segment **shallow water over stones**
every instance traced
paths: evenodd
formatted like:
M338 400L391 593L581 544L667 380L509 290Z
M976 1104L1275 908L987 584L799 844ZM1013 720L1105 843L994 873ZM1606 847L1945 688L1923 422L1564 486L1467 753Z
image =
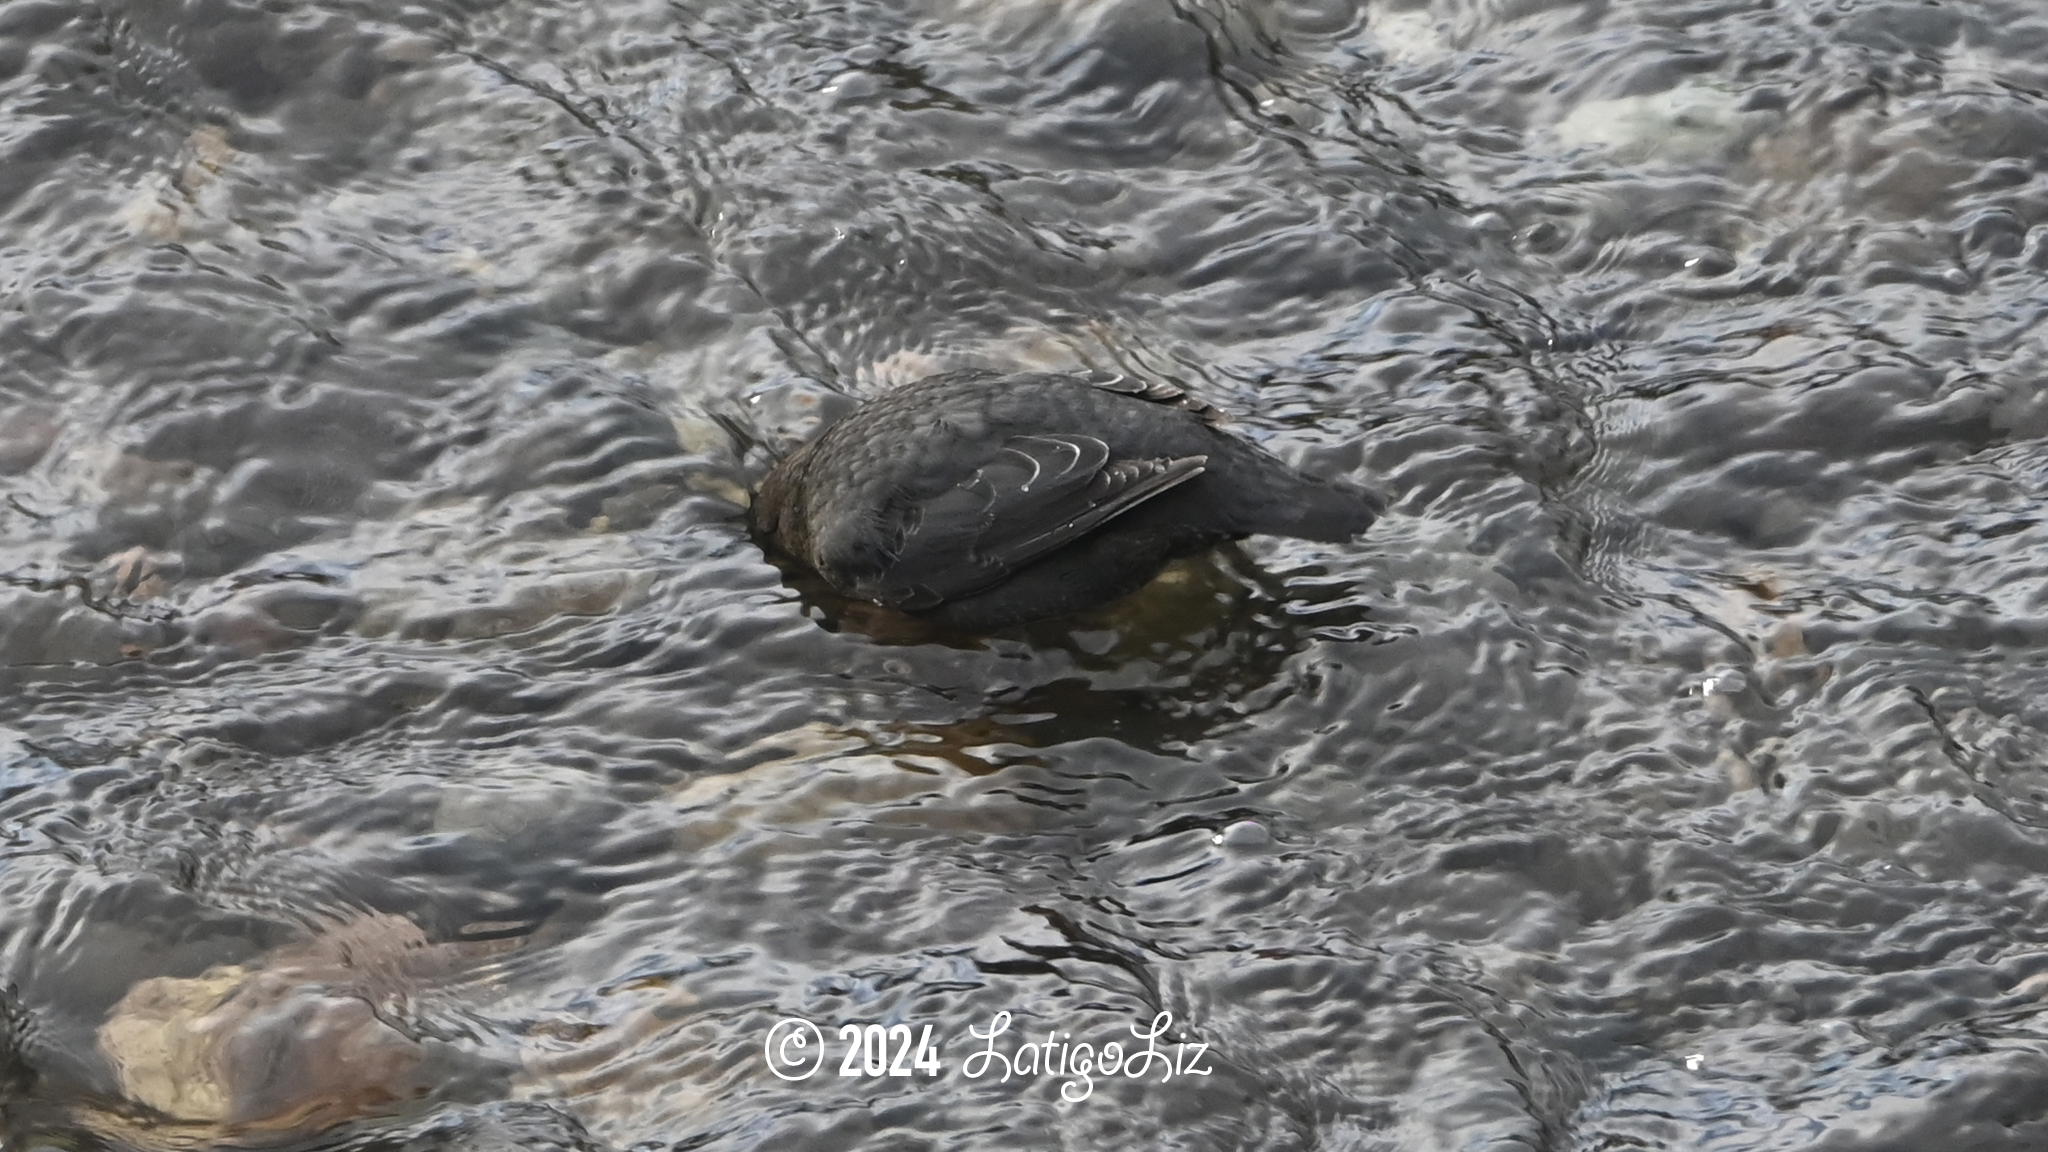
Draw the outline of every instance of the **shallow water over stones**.
M2035 1149L2048 1144L2048 659L2048 407L2041 301L2048 298L2048 18L2031 3L953 1L74 5L21 0L0 8L0 1119L9 1148L680 1148ZM940 368L1106 367L1183 385L1284 458L1388 492L1394 510L1355 546L1261 539L1174 568L1136 597L1086 617L972 640L857 611L771 564L743 531L744 494L772 456L862 398ZM931 1037L937 1074L838 1073L868 1024ZM1112 1042L1176 1060L1078 1071ZM820 1028L812 1046L776 1047L792 1019Z

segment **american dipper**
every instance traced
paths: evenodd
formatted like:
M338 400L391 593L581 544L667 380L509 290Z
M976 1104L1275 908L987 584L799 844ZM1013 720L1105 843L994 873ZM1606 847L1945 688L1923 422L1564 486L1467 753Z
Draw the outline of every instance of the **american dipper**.
M1367 530L1385 504L1361 489L1306 478L1261 448L1219 429L1218 411L1166 383L1063 373L1002 374L971 370L939 374L892 391L852 412L776 464L760 484L751 509L752 524L773 546L819 573L836 591L964 630L982 631L1077 611L1123 596L1146 584L1168 561L1257 533L1342 542Z

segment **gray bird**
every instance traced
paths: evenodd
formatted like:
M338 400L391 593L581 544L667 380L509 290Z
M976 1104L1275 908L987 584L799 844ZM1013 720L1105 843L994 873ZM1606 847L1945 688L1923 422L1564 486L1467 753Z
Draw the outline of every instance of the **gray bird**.
M940 374L897 389L857 409L775 465L757 488L750 515L756 532L844 594L969 631L982 631L1092 608L1143 587L1168 561L1257 533L1342 542L1363 533L1385 508L1381 499L1361 489L1305 477L1259 447L1219 429L1220 413L1168 384L1060 373L1002 374L973 370Z

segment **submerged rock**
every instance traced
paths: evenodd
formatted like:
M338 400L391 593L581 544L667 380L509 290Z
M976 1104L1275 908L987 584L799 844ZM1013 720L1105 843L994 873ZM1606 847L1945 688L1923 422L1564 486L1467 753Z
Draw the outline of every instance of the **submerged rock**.
M433 944L403 917L378 915L339 927L268 957L259 966L220 966L195 977L155 977L134 984L98 1029L98 1047L129 1103L147 1110L135 1117L109 1112L85 1117L89 1125L136 1145L265 1143L302 1137L352 1119L382 1115L432 1097L466 1076L491 1080L502 1072L491 1061L415 1035L392 1009L411 1000L424 976L475 960L477 946Z

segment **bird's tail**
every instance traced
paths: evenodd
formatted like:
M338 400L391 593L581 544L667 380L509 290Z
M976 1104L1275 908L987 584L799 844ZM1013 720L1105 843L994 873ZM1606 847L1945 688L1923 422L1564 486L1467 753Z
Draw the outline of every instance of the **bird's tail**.
M1293 475L1291 484L1275 487L1257 513L1251 531L1325 542L1344 542L1363 534L1386 510L1385 500L1372 492L1342 482L1325 482Z

